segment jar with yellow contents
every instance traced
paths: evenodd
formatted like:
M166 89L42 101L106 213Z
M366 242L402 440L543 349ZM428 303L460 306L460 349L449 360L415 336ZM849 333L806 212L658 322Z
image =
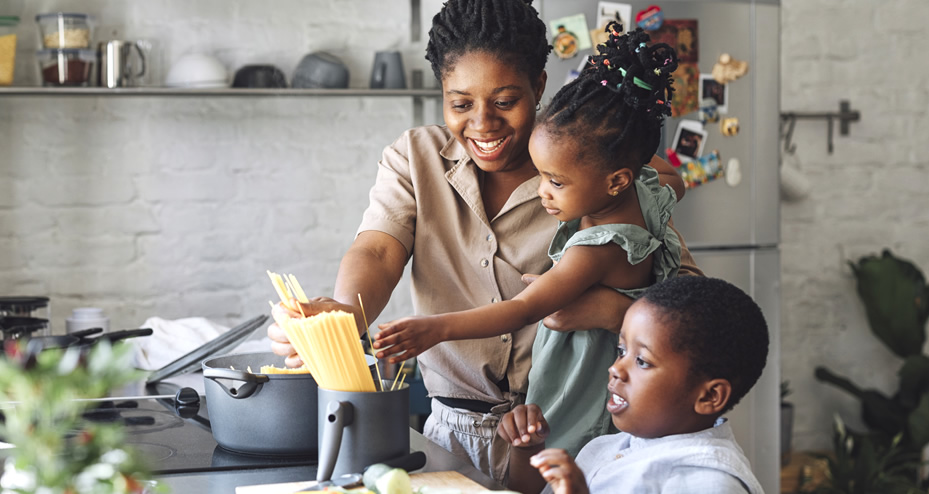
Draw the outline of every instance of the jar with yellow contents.
M20 20L19 17L13 16L0 16L0 86L8 86L12 85L13 81L15 62L17 35L16 30Z

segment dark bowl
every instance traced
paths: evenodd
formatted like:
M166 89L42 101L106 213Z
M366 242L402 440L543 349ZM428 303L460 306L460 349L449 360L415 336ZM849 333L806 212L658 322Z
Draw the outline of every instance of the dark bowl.
M232 87L237 88L287 88L286 78L283 72L273 65L246 65L237 70L232 83Z
M327 52L314 52L303 57L295 69L292 82L292 87L297 88L325 89L344 88L349 87L349 71L341 59Z

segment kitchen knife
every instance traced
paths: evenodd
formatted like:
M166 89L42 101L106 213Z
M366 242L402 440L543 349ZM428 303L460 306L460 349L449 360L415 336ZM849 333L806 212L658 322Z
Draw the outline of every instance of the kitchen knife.
M327 481L310 481L301 485L293 494L297 494L311 490L318 490L330 487L343 487L348 488L361 485L363 478L363 473L367 471L371 466L370 464L362 473L352 473L343 475ZM408 472L422 468L426 462L425 452L417 451L409 454L383 461L378 463L386 465L392 468L401 468Z

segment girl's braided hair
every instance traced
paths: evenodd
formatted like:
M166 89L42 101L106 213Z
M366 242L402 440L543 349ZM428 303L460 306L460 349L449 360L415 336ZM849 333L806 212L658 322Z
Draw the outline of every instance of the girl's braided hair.
M426 51L426 59L430 61L435 76L439 81L451 70L462 55L474 51L489 53L517 67L533 81L537 80L544 69L551 47L548 43L545 25L535 8L531 7L531 0L449 0L433 19Z
M648 46L650 38L641 28L619 36L622 26L617 22L610 22L606 29L611 33L606 44L598 46L599 54L590 56L580 76L560 89L539 119L540 124L551 136L590 136L584 140L588 143L579 146L579 160L596 162L610 171L629 167L637 176L642 165L649 162L659 145L664 118L671 115L670 101L674 92L672 74L679 64L675 50L665 43Z

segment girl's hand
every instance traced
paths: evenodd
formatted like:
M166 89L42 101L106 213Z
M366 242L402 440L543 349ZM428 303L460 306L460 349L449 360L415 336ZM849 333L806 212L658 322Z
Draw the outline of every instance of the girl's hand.
M442 341L441 328L436 326L434 318L424 316L422 317L409 317L377 325L380 330L375 336L373 345L376 350L386 349L388 351L378 351L375 356L379 359L386 358L390 353L389 363L394 364L415 357Z
M589 494L584 474L567 452L562 449L547 449L531 457L530 464L537 469L542 476L551 486L555 494Z
M502 417L498 425L497 434L515 447L528 448L542 444L549 433L549 427L539 407L533 403L528 405L519 405Z

